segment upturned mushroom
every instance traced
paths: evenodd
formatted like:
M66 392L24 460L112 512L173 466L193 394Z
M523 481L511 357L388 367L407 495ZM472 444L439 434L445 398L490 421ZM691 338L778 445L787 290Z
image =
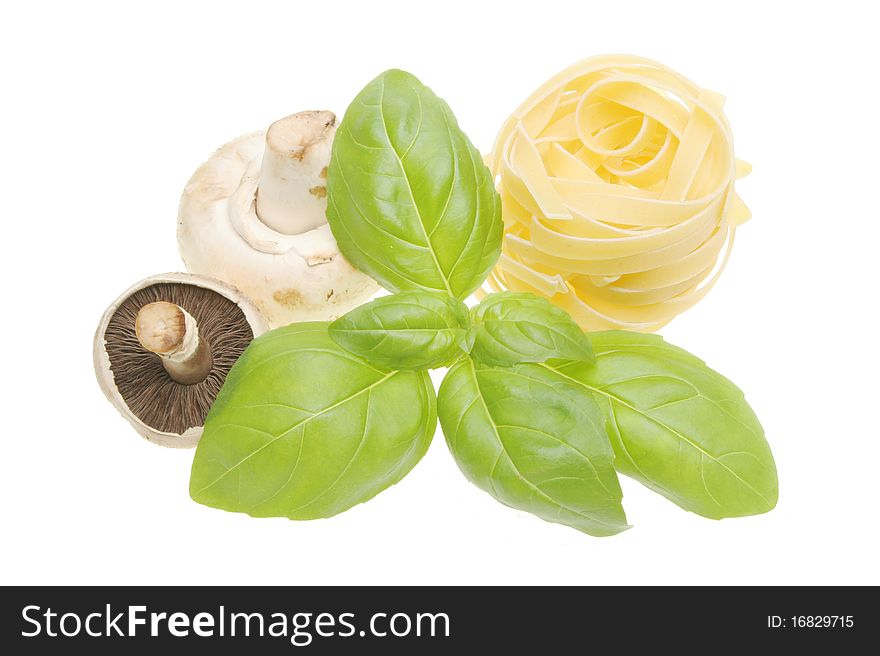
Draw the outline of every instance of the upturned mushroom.
M373 280L356 270L341 254L326 220L326 180L333 138L336 128L336 116L328 111L304 111L274 122L267 131L245 135L221 147L191 178L181 197L178 221L178 242L187 270L222 280L237 288L256 304L273 328L298 321L332 320L364 302L379 289Z
M141 280L115 300L102 316L94 339L94 365L100 387L108 399L142 436L159 445L182 448L195 446L201 435L204 421L230 369L252 339L268 329L267 323L255 306L238 291L219 281L190 274L166 274Z

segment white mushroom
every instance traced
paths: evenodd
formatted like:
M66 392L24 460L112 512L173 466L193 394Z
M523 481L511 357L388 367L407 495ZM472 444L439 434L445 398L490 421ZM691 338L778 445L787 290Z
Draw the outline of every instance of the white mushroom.
M267 323L253 304L235 289L217 280L191 274L166 274L142 280L124 292L111 304L101 318L94 340L94 364L97 378L103 393L137 432L152 442L168 447L194 447L201 435L203 423L232 366L251 341L268 329Z
M306 111L274 122L267 131L246 135L221 147L191 178L182 195L179 212L178 237L181 254L189 271L212 276L235 286L258 306L272 328L300 321L333 319L367 300L379 287L373 280L353 268L340 253L326 220L326 179L337 118L329 111Z

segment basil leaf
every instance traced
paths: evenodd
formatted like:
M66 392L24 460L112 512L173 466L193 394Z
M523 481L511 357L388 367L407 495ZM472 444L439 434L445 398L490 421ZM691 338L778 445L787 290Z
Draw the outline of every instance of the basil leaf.
M467 323L467 308L459 301L446 294L410 291L379 298L357 308L330 324L329 334L337 344L374 364L394 369L428 369L446 365L463 353L459 345L463 340Z
M621 503L622 495L612 463L614 456L605 431L603 416L590 395L582 388L542 365L524 364L505 369L488 367L467 358L451 368L441 386L438 403L440 421L449 447L460 469L470 481L506 505L532 513L545 520L568 525L591 535L608 536L628 528Z
M353 101L340 124L334 140L328 180L328 221L342 253L353 265L391 291L418 289L441 291L463 300L482 283L500 254L502 227L500 201L491 175L479 153L461 131L448 105L409 73L390 69L368 84Z
M399 372L375 368L338 347L328 336L326 322L293 324L256 338L233 367L208 416L192 467L190 494L195 501L213 507L260 517L282 516L294 519L312 519L332 516L366 500L403 478L425 454L436 427L436 400L431 382L426 372Z
M778 488L775 464L760 423L738 388L695 356L664 341L659 336L617 331L589 334L598 361L593 367L570 363L556 369L591 391L606 415L616 456L615 465L620 472L638 480L689 511L714 519L757 514L771 510L777 502Z
M543 362L553 359L590 362L594 360L589 340L581 329L568 314L545 299L530 293L500 292L491 294L471 311L472 327L469 331L465 348L470 351L471 356L487 364L505 366L526 362Z

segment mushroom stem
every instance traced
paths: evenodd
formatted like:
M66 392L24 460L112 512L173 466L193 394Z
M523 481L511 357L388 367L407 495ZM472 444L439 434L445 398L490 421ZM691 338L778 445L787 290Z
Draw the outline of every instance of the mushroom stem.
M261 221L274 230L287 235L296 235L326 224L326 176L336 124L336 116L330 111L304 111L276 121L268 128L256 200L256 212Z
M166 371L177 382L186 385L194 384L204 380L213 367L213 359L210 346L207 341L200 337L195 319L183 309L172 303L161 301L145 305L139 310L135 322L136 336L143 347L159 356Z

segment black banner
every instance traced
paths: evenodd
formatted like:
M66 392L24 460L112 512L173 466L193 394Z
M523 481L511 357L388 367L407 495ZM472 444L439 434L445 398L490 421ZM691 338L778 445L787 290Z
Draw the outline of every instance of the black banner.
M805 646L838 650L854 647L877 634L878 610L874 588L704 588L700 587L604 588L509 587L505 588L229 587L176 588L158 587L2 588L0 645L6 653L66 653L67 649L85 648L92 654L117 654L131 645L157 647L165 654L191 654L194 647L220 652L245 649L258 654L344 654L376 649L388 654L447 654L464 647L491 646L493 653L541 653L549 647L577 647L654 645L658 650L684 654L723 650Z

